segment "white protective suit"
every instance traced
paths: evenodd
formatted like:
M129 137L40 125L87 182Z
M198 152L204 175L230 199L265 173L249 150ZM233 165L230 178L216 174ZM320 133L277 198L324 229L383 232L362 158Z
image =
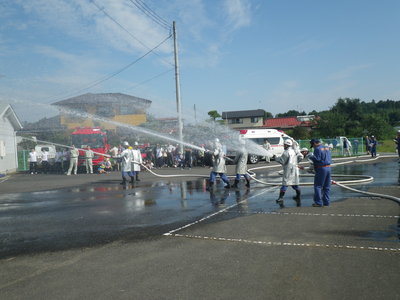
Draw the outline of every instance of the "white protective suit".
M303 156L300 152L296 153L294 149L290 147L285 150L282 155L277 160L277 162L281 164L283 167L283 171L282 184L283 186L287 186L298 185L299 183L299 173L298 162L302 161Z
M245 174L247 173L247 169L248 153L245 147L242 147L240 151L236 157L234 163L236 163L236 167L235 170L236 174Z
M131 149L124 149L126 150L122 151L120 155L122 159L121 164L121 171L124 172L131 172L132 170L132 166L133 154Z
M223 151L222 146L220 143L216 142L215 145L215 149L213 153L213 172L220 173L226 173L225 154Z
M132 164L132 171L138 172L141 171L142 158L141 153L139 149L133 149L132 152L133 157Z

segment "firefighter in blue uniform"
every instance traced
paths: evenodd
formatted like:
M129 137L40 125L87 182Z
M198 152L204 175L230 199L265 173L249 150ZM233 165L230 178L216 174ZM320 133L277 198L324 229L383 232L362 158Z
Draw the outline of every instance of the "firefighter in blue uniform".
M314 166L315 170L314 185L314 202L311 206L316 207L329 206L330 202L329 194L330 190L331 180L331 153L329 147L321 144L321 141L318 139L313 139L309 142L314 149L313 155L309 159L313 161Z

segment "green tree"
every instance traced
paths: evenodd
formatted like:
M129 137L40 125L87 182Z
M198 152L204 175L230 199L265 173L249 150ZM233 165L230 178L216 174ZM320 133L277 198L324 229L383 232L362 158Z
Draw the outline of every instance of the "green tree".
M301 112L300 112L296 110L289 110L288 112L284 113L280 113L275 116L278 117L294 117L304 115L306 115L305 111Z
M212 119L214 120L212 121L216 121L217 118L221 118L221 115L215 110L211 110L213 111L209 111L208 114L211 118Z
M292 129L291 136L295 139L309 139L310 137L310 131L306 128L301 126L297 126Z
M377 137L379 139L391 138L391 137L393 133L393 129L390 125L387 119L383 116L379 114L367 114L363 116L362 125L364 129L364 135L368 135L369 136L373 135Z

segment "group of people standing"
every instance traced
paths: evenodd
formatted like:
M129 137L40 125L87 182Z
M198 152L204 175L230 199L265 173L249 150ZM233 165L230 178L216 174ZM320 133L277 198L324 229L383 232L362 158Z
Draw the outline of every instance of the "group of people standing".
M311 166L305 167L315 173L314 182L314 200L313 207L329 206L330 200L329 196L331 183L331 151L329 146L323 145L319 139L312 139L309 144L313 149L313 153L310 153L307 148L299 149L299 145L294 141L290 139L286 139L284 143L284 152L276 161L283 166L282 184L279 193L279 197L276 201L282 208L284 196L289 186L295 190L296 194L293 198L299 207L301 204L301 191L299 185L299 170L306 168L297 164L304 159L308 160ZM244 139L240 139L240 148L239 153L235 159L236 167L235 172L236 174L234 183L232 187L226 174L226 157L222 146L217 137L214 142L214 150L210 151L212 157L213 167L209 179L209 184L208 189L212 190L215 184L218 175L224 183L224 188L237 188L241 178L243 176L246 182L246 188L250 187L250 177L247 171L247 165L248 153L246 149L246 143Z
M373 157L376 157L376 152L378 142L377 141L375 137L375 136L371 135L373 136L366 136L366 148L367 154L370 154L372 158Z
M138 147L138 143L135 142L133 147L129 145L128 141L123 143L124 149L121 153L119 157L120 158L121 168L122 180L121 184L125 185L129 180L131 184L134 184L134 181L140 181L139 177L139 173L141 169L141 165L143 162L141 153Z
M314 139L310 140L310 145L313 149L313 153L310 153L307 148L299 149L298 144L294 141L287 139L284 143L284 152L277 160L283 167L282 185L280 189L279 198L275 201L282 207L284 206L283 199L289 185L295 190L296 194L293 198L299 207L301 204L301 191L299 185L299 169L306 169L302 166L298 166L298 163L304 159L306 159L310 162L310 166L306 167L315 173L314 180L314 202L311 206L316 207L329 206L330 202L331 170L331 152L329 146L323 145L319 139Z

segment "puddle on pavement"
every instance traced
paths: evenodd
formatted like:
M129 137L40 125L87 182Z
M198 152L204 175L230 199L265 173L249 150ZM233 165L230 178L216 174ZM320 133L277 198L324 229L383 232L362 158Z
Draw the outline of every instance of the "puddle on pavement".
M26 235L38 233L41 229L47 232L69 231L74 232L88 232L100 234L105 230L116 232L129 228L162 227L167 224L188 223L230 206L229 213L221 214L218 220L222 218L234 218L249 213L280 210L275 201L278 195L278 187L267 187L253 182L250 190L245 188L243 182L240 189L224 189L222 183L218 184L216 189L210 192L206 190L206 180L202 179L179 182L171 182L163 180L156 180L150 185L138 184L133 188L129 185L125 188L119 184L111 183L101 183L88 186L30 193L17 193L0 195L0 225L8 236L23 231ZM357 174L372 175L375 179L371 186L382 185L397 185L400 179L397 162L394 169L393 163L379 163L375 164L335 167L333 173L351 175ZM331 193L332 202L360 194L336 188ZM310 206L312 202L313 187L302 187L303 206ZM285 201L285 207L296 207L296 202L291 199L294 194L294 190L288 189ZM387 232L378 232L371 232L368 238L376 240L387 240ZM367 189L371 185L356 186L357 189ZM387 230L392 234L399 235L397 226L395 231ZM260 174L259 178L267 178Z

